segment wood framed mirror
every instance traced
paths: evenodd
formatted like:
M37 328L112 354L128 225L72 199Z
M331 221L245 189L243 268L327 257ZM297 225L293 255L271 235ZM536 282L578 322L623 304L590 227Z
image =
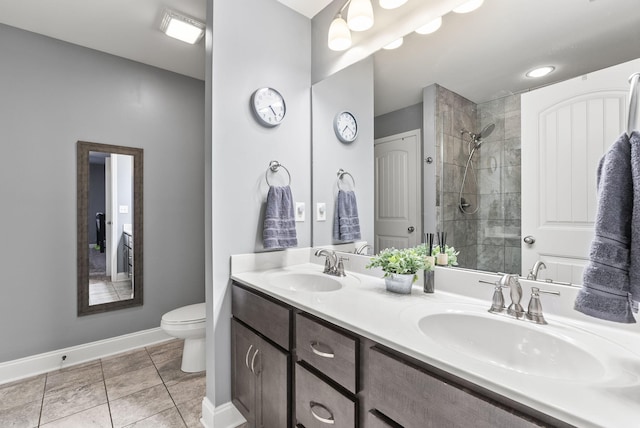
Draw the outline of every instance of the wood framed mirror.
M77 141L77 282L78 316L86 315L143 305L143 150L138 148Z

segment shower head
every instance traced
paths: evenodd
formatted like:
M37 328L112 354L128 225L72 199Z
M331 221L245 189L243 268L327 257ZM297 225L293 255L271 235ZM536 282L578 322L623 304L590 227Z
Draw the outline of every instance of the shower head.
M468 134L475 146L475 148L479 148L482 143L482 140L487 137L493 132L495 128L495 124L493 123L486 126L478 133L473 133L463 129L460 134Z
M478 136L480 139L488 137L494 130L495 128L495 124L493 123L484 127L480 133L479 132Z

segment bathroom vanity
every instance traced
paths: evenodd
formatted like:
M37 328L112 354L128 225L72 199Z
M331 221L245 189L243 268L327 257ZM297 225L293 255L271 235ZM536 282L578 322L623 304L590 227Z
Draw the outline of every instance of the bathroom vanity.
M275 261L260 262L251 270L241 256L232 261L232 354L232 400L252 427L410 427L533 427L540 426L571 427L625 426L640 415L640 404L625 402L611 388L622 381L626 388L637 388L640 357L628 349L612 349L616 353L624 352L628 370L585 366L579 359L590 360L568 348L563 355L554 355L548 360L536 357L541 367L528 367L526 361L514 362L514 367L490 363L483 355L468 356L466 350L450 345L435 325L428 324L439 343L421 332L426 320L433 319L448 327L446 334L455 337L459 316L474 316L472 322L495 330L492 343L483 344L505 353L498 343L511 339L502 334L500 323L513 324L487 312L492 291L491 286L477 285L476 292L486 296L484 301L437 289L434 295L425 295L417 285L408 297L385 292L382 278L347 271L345 279L328 277L311 257L279 267ZM556 329L554 315L550 314L550 326L530 326L521 321L525 340L544 341L545 328ZM561 363L555 368L553 359L565 356L575 371ZM596 403L607 396L607 400L599 414ZM450 269L435 272L444 278L451 274ZM603 382L594 388L591 380L600 378ZM466 336L475 337L474 329L469 327ZM364 263L351 256L353 265ZM593 358L608 358L595 352ZM554 346L563 351L556 339ZM623 407L627 414L618 413Z

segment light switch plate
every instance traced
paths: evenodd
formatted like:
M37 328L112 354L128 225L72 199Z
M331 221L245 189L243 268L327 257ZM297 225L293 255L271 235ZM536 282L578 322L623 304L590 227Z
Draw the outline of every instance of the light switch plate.
M129 212L129 206L127 205L119 205L119 213L122 214L128 214Z
M295 221L297 222L301 222L305 221L305 203L303 202L296 202L295 211Z
M324 203L317 203L316 218L317 221L326 221L326 204Z

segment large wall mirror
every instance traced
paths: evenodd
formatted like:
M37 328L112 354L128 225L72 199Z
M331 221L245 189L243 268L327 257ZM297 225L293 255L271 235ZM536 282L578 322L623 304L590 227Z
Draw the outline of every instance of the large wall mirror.
M78 141L77 148L77 279L78 316L142 305L143 299L143 149Z
M522 209L523 197L521 169L532 159L523 157L525 140L521 128L521 97L530 90L564 81L640 57L640 45L632 40L638 33L638 20L634 1L624 0L613 5L594 2L535 0L492 0L468 15L448 14L444 16L441 30L429 35L407 34L402 47L393 51L381 50L373 54L374 82L375 140L417 129L421 130L424 142L423 165L422 211L419 202L417 216L424 221L424 232L448 231L447 243L461 250L461 267L490 272L512 272L527 276L534 263L522 260L524 237L535 234L540 245L541 236L524 226ZM546 78L535 80L525 78L525 72L537 65L556 65L556 70ZM548 262L547 269L541 270L538 279L558 281L557 273ZM314 223L314 244L327 239L321 225ZM474 171L465 171L470 152L475 146ZM573 279L559 281L577 284L581 276L574 273ZM314 175L313 186L329 187L331 182L318 183ZM372 180L358 185L374 187L375 176ZM616 86L629 87L624 77ZM314 140L314 151L325 149ZM535 211L540 207L532 205L524 215ZM586 32L583 28L598 28L598 32ZM340 167L346 170L355 166L346 163ZM607 133L606 145L614 142ZM566 245L580 246L575 240ZM578 248L586 254L588 248ZM588 185L595 187L594 179ZM594 169L593 163L585 168Z

